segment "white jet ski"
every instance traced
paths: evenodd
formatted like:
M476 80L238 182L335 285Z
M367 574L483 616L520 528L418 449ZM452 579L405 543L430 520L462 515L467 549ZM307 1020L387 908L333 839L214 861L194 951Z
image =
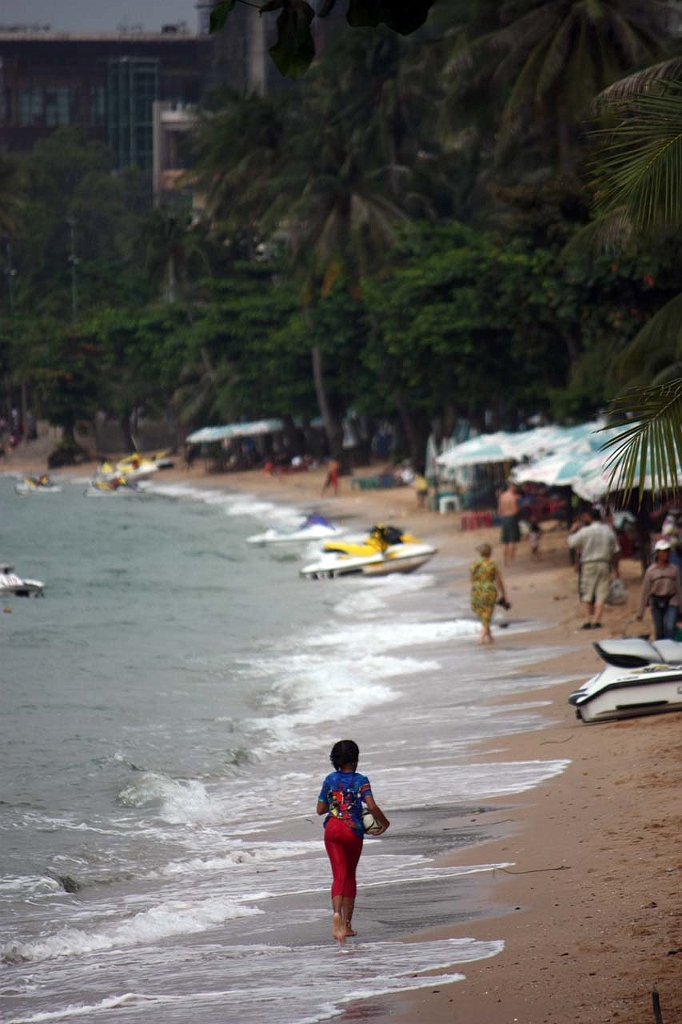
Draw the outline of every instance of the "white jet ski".
M575 707L577 716L585 722L590 722L682 710L682 643L670 640L649 641L641 638L622 638L599 641L592 644L607 665L602 671L588 680L568 697L568 702Z
M4 595L13 594L20 597L43 596L45 583L32 579L23 579L13 572L13 567L5 563L0 563L0 595Z
M325 542L323 553L319 559L299 570L301 575L313 579L323 579L352 574L383 575L412 572L430 560L436 552L436 548L393 526L376 525L362 543L331 540Z
M287 543L295 543L329 539L343 535L344 529L336 526L324 517L318 514L311 514L293 531L283 531L271 528L263 533L253 535L247 538L247 543L254 544Z

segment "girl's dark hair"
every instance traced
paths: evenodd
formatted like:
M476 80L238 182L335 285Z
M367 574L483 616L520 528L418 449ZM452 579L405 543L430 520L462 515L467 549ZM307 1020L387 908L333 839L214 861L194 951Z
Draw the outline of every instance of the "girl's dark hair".
M355 763L359 760L359 749L357 744L351 740L341 740L336 743L331 750L330 759L335 770L340 770L343 765Z

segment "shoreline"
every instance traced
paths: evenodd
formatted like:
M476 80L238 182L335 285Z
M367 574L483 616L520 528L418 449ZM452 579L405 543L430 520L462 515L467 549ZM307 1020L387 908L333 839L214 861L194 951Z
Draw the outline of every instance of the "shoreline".
M388 1024L509 1024L594 1024L603 1021L649 1024L654 1018L651 992L657 984L664 1024L682 1018L682 992L678 977L682 960L682 919L678 894L682 858L677 847L682 743L679 712L587 726L577 721L565 698L574 685L567 682L525 692L524 675L544 671L557 677L583 679L597 671L599 662L580 626L575 577L568 560L563 529L543 534L540 560L531 559L529 545L520 544L515 565L503 572L512 608L509 618L526 617L552 622L541 633L494 633L500 645L557 647L557 655L519 672L519 688L506 701L547 701L542 731L516 734L472 749L471 760L543 760L556 755L572 761L560 776L527 792L504 798L502 817L507 823L500 837L448 855L448 864L459 865L497 861L512 862L514 867L472 880L486 915L467 924L416 933L410 938L463 937L505 941L504 951L492 959L466 964L464 981L354 1003L336 1020ZM365 517L367 529L376 521L401 523L438 547L441 557L469 559L483 540L499 548L497 528L461 532L457 515L418 510L413 489L351 491L349 478L341 478L339 497L321 495L324 469L273 478L259 471L207 475L202 466L161 471L157 480L252 494L275 503L318 508L332 518ZM628 592L628 604L606 610L604 635L623 635L633 613L639 588L639 563L625 559L620 565ZM2 463L0 472L11 474L44 470L44 460L30 461L23 446ZM95 463L53 472L54 479L92 474Z

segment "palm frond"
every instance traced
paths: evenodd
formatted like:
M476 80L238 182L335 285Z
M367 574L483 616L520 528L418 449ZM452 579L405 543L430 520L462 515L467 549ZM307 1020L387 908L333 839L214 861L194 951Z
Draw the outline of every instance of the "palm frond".
M576 18L575 13L570 13L561 22L546 46L546 51L536 86L536 95L540 98L548 95L556 85L558 79L565 73L565 69L571 53L572 41ZM583 22L579 36L579 50L584 49L586 32Z
M624 101L648 91L662 80L671 81L682 78L682 57L675 58L653 65L621 79L615 82L593 99L593 112L600 115L614 105L620 105Z
M678 224L682 215L682 83L659 82L655 91L633 96L628 102L628 108L621 121L615 128L599 130L593 133L602 145L593 170L599 205L603 210L623 206L628 214L643 225L664 224Z
M502 152L505 147L519 130L531 117L536 103L536 85L545 57L545 43L539 43L529 57L517 78L513 88L506 103L500 127L499 140L499 148Z
M608 488L625 491L626 500L637 486L641 496L646 488L655 493L671 496L679 492L679 479L682 472L682 377L665 384L627 390L613 402L609 414L610 426L624 426L624 430L603 445L601 450L610 452L607 465L611 472Z

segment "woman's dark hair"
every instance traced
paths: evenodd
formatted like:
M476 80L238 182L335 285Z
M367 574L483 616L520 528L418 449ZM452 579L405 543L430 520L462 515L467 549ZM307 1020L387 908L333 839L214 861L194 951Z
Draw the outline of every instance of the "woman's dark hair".
M355 763L359 760L359 749L357 744L351 740L341 740L336 743L331 750L330 759L333 766L337 771L341 769L343 765Z

